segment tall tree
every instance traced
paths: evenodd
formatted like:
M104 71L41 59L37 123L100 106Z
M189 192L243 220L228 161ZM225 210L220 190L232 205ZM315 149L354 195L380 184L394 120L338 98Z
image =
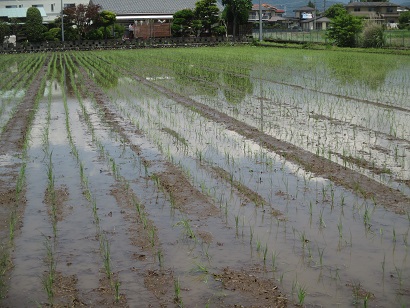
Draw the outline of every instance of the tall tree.
M206 33L210 35L212 34L212 27L219 22L219 9L217 5L217 1L215 0L201 0L196 3L194 13L197 19L197 20L201 20L201 23L203 28L201 32Z
M201 26L198 22L198 21L193 20L195 19L195 15L192 9L184 9L174 13L173 18L173 23L171 27L172 32L174 36L188 36L192 34L193 34L193 32L194 28L201 27Z
M409 29L410 31L410 11L408 11L400 14L399 19L399 28L402 29Z
M331 6L325 11L324 16L328 17L328 18L332 19L339 15L347 12L344 6L345 5L338 3L340 4L335 4Z
M29 7L26 14L25 33L29 42L39 42L43 40L43 35L46 30L46 27L42 24L43 20L43 19L39 10L35 7Z
M64 21L69 23L71 26L75 26L80 38L85 38L87 32L97 25L99 17L99 11L101 8L101 6L92 4L86 5L80 4L73 7L66 7L63 12L65 17L64 16Z
M233 22L233 35L235 38L236 34L236 30L238 25L241 24L246 23L248 20L250 10L251 12L252 6L252 1L250 0L222 0L222 4L225 5L225 15L227 20L231 22Z
M339 15L335 16L330 24L326 34L329 39L335 42L336 45L342 47L355 47L357 44L357 36L361 31L363 27L362 20L359 18L342 11Z
M8 24L7 23L0 20L0 38L2 39L6 36L10 35L10 28Z
M107 27L108 27L114 24L116 20L116 14L112 12L105 10L99 14L99 19L98 23L103 27L104 27L104 37L107 38Z
M314 3L310 0L307 5L308 7L315 8L315 3Z

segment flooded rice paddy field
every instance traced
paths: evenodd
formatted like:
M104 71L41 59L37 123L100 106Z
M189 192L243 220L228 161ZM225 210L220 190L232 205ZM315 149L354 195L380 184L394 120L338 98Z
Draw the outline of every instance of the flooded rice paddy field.
M323 307L340 306L405 307L410 301L409 231L410 224L410 61L406 56L247 47L219 47L211 48L162 49L11 55L1 57L0 138L0 307L61 306L138 306L281 307L298 305Z

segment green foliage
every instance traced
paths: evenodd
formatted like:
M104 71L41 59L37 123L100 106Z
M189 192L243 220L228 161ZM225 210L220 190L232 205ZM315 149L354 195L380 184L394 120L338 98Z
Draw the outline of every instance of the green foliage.
M218 26L214 28L213 29L213 33L218 36L222 36L226 34L226 27L224 26Z
M51 29L44 33L44 39L47 41L57 41L61 40L61 29L59 28L51 28Z
M329 39L334 42L337 46L342 47L353 47L357 46L357 41L358 35L361 31L363 26L360 18L353 16L347 13L341 13L334 18L330 24L330 26L326 34Z
M65 29L72 28L70 29L75 29L79 38L86 38L87 33L97 27L100 17L99 10L102 8L98 5L91 4L87 5L80 4L74 7L66 7L64 10L64 25ZM69 39L65 37L66 40L70 40Z
M25 31L27 38L29 42L39 42L43 40L43 35L46 30L46 27L42 25L43 20L40 11L37 9L39 8L31 7L27 9L26 18L26 25Z
M8 24L2 21L0 21L0 38L3 39L5 35L6 36L10 35L10 28Z
M193 30L193 25L194 17L195 15L193 10L189 9L182 9L184 10L177 11L174 15L173 24L171 28L172 32L174 36L188 36L194 33Z
M103 34L105 38L108 38L110 36L108 32L107 34L107 28L115 23L116 19L116 14L112 12L105 10L99 14L99 19L98 23L104 28Z
M410 11L408 11L400 14L399 19L399 28L402 29L409 29L410 31Z
M233 35L236 36L237 25L247 23L249 15L249 13L252 8L252 0L222 0L222 4L225 5L225 9L223 15L227 22L233 24Z
M106 28L102 27L99 28L99 30L103 33L103 37L106 38L110 39L113 38L120 38L124 32L125 31L125 27L119 24L115 24Z
M324 16L328 17L328 18L332 19L339 15L347 13L346 9L345 9L344 5L339 3L340 4L335 4L331 6L325 11Z
M201 26L200 30L202 34L206 34L205 33L209 35L213 34L213 27L218 24L219 20L219 9L217 5L217 0L201 0L196 3L195 11L194 9L195 18L200 22Z
M380 48L384 46L385 45L385 41L384 30L382 25L370 22L365 25L363 32L363 41L362 43L363 47L368 48Z
M86 34L85 38L89 40L97 40L102 39L104 38L104 34L103 30L99 29L93 29L86 33Z
M105 10L99 14L99 24L106 28L106 27L110 26L115 23L116 19L116 14L112 12Z

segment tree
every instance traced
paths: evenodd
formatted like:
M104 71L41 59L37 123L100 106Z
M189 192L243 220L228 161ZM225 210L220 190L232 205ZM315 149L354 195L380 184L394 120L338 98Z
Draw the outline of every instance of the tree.
M116 14L112 12L105 10L99 14L99 22L98 22L103 28L104 26L104 37L107 38L107 27L108 27L114 24L116 20Z
M10 35L10 28L8 24L0 20L0 33L1 43L3 43L3 41L4 37Z
M357 44L357 36L361 31L363 27L361 18L356 17L351 15L346 12L338 15L331 21L330 26L326 34L329 39L335 42L336 45L342 47L355 47Z
M26 14L25 33L29 42L39 42L43 40L44 39L43 35L46 31L46 27L42 24L43 20L43 19L39 10L35 7L29 7Z
M217 5L217 0L201 0L196 3L194 12L196 19L201 21L202 29L201 34L205 33L211 36L213 27L218 24L219 20L219 9Z
M307 6L311 8L315 8L315 3L314 3L311 1L309 1L307 5Z
M238 24L242 24L248 22L249 13L252 8L252 0L222 0L222 4L226 6L224 12L225 17L228 21L233 23L233 36L236 37L236 29Z
M346 9L345 9L344 5L339 3L340 4L335 4L331 6L325 11L324 16L328 17L328 18L332 19L341 14L347 13Z
M194 23L194 19L195 15L192 9L184 9L174 13L173 18L173 23L171 29L174 36L188 36L192 34L193 32L194 24L195 24L197 28L201 26L196 22Z
M384 30L382 25L378 24L374 22L367 22L364 27L363 34L363 41L362 43L363 47L368 48L380 48L384 46L385 44Z
M400 14L399 19L399 28L402 29L410 29L410 11L408 11Z
M80 38L85 38L87 33L93 29L97 27L98 21L100 16L99 13L101 6L92 4L86 5L80 4L73 7L68 7L64 8L64 21L68 23L71 29L75 28Z

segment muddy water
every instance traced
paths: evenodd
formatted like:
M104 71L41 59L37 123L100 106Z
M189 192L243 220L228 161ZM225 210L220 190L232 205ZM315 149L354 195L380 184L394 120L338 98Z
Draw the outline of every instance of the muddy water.
M279 276L288 289L296 282L306 285L313 296L312 302L320 303L349 303L355 286L361 285L375 294L382 292L384 298L377 298L377 302L383 306L395 300L397 287L400 283L394 274L401 275L408 272L405 241L408 230L407 218L389 213L368 201L364 200L324 179L316 178L302 171L297 167L245 140L239 136L203 119L194 120L196 116L188 111L179 108L164 98L160 101L161 107L157 109L155 100L141 99L134 103L131 98L118 108L143 127L150 127L149 134L164 150L174 163L179 163L185 168L199 189L210 189L217 200L232 200L223 195L223 191L230 191L222 188L217 192L219 183L215 183L211 176L198 167L198 152L202 152L201 161L210 164L218 164L229 172L234 172L234 177L258 193L286 215L287 222L278 221L269 215L269 230L276 230L276 235L267 230L266 217L259 223L257 217L258 210L253 209L246 211L246 207L234 206L229 212L231 226L235 224L235 218L240 216L244 226L244 234L249 234L249 227L254 228L254 233L262 244L273 248L274 252L279 252L278 261L282 266L282 271L278 270ZM163 132L164 127L170 127L189 143L188 149ZM365 226L364 216L371 216L371 222ZM312 277L317 277L319 282L316 286L311 284ZM397 246L397 237L399 233L403 236L401 243ZM337 297L336 302L329 298L329 293ZM390 280L388 285L374 281ZM381 264L385 262L384 277ZM197 159L189 163L191 155ZM201 127L201 131L195 131L194 127ZM141 113L141 103L146 104ZM161 113L161 109L172 111ZM396 243L392 233L396 233ZM114 100L117 94L111 94ZM288 267L296 270L287 271Z
M50 84L51 101L48 152L43 138L47 123L47 91L35 120L27 168L28 205L21 234L16 240L15 267L11 274L10 300L17 300L20 290L28 295L17 304L30 306L35 301L45 305L47 297L41 286L41 276L47 270L45 238L52 239L58 271L64 277L76 276L76 280L67 288L72 292L56 295L56 302L68 304L76 300L88 305L115 306L112 284L106 282L100 243L101 237L109 242L112 276L120 282L121 305L137 306L141 304L172 305L174 301L174 280L180 280L182 301L186 306L205 305L217 306L238 304L258 306L258 298L224 288L218 276L225 267L273 279L292 302L297 303L297 290L302 287L307 289L306 304L323 306L349 306L355 301L360 305L365 302L366 291L371 305L388 307L407 303L410 271L407 259L409 225L408 218L384 209L383 205L314 175L220 124L213 122L140 84L130 74L106 91L107 96L101 103L113 113L113 117L87 96L77 97L72 95L73 84L66 89L70 131L79 156L77 160L67 139L65 112L59 84ZM268 113L258 118L258 113L244 105L229 109L227 104L214 105L213 99L196 95L194 99L208 103L265 131L276 132L268 126L272 112L276 112L287 118L287 111L301 123L309 112L289 105L272 104ZM169 192L153 179L155 175L164 174L182 178L180 174L169 166L169 162L178 166L193 187L205 195L202 206L207 212L198 207L173 204ZM53 220L44 201L47 185L47 157L51 158L56 188L63 195L59 205L62 210L53 233ZM147 231L140 228L135 206L119 202L121 193L126 197L134 198L143 205L147 217L153 224L158 240L152 247L150 243L137 244ZM153 276L163 273L171 282L160 296L146 284L149 273ZM260 106L258 89L245 101L252 106ZM356 129L356 142L373 129L364 126ZM315 128L313 124L297 126L313 135L321 122ZM329 122L338 129L353 134L351 127ZM95 199L98 221L91 210ZM80 178L82 164L87 184ZM188 236L187 225L193 232L196 238ZM91 201L86 199L85 188L89 189ZM159 249L163 255L162 265L158 259ZM85 83L79 80L75 86L79 88ZM284 128L287 121L276 120ZM286 140L286 132L277 135ZM382 129L377 139L385 137ZM355 143L346 138L345 144ZM390 142L386 137L381 143Z

